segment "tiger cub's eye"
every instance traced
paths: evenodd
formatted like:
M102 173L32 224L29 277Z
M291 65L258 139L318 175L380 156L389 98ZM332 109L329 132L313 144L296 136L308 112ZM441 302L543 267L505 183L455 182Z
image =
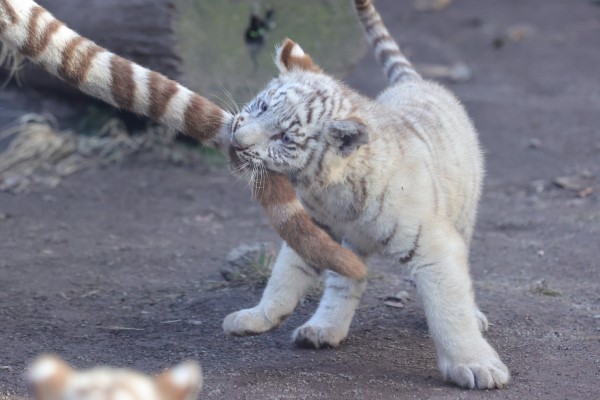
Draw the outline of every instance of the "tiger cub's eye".
M291 137L284 133L282 133L281 136L282 141L285 143L291 143L292 140Z

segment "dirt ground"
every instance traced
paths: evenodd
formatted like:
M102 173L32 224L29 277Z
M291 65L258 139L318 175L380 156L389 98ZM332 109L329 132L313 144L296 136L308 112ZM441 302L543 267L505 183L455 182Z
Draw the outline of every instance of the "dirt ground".
M502 1L458 0L441 13L416 13L407 1L381 0L377 1L392 30L417 63L466 62L476 74L470 82L450 85L468 108L480 132L487 153L488 177L472 253L472 268L478 301L492 324L488 337L513 372L513 381L506 390L485 392L463 391L441 382L422 309L412 286L383 260L374 262L369 288L353 323L349 338L338 350L297 350L290 341L292 330L307 319L317 302L308 299L280 330L253 338L230 338L221 333L221 320L230 312L256 304L261 290L235 286L212 289L211 281L223 282L219 271L229 250L243 243L278 240L243 182L238 182L225 170L215 171L202 166L175 167L147 155L107 169L84 171L64 181L60 187L17 196L0 193L0 398L17 399L26 395L22 374L28 360L40 352L55 351L82 368L103 363L154 372L189 357L201 361L206 377L203 399L600 399L600 183L600 7L587 0L506 0ZM349 78L350 84L372 95L384 85L378 67L368 54ZM591 194L562 189L552 183L557 177L588 176L586 185L597 189ZM412 298L404 308L388 308L381 299L407 289Z

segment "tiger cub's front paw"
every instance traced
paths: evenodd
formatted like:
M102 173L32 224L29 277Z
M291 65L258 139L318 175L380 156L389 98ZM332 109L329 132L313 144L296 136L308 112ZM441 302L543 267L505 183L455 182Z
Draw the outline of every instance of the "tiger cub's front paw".
M330 325L319 326L315 325L305 325L296 329L293 335L293 340L298 347L319 349L337 347L343 339L347 336L348 333L334 326Z
M259 307L242 310L228 315L224 320L223 325L223 329L226 334L237 336L245 336L258 335L276 328L285 320L287 316L285 316L278 318L274 321L270 319L265 311Z

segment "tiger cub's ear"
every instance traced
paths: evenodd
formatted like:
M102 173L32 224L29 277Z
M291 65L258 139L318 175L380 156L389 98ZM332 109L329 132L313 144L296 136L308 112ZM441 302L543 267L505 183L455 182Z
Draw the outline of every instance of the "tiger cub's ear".
M333 121L328 125L327 133L329 141L337 148L339 153L344 157L349 155L354 151L363 145L369 142L370 136L367 126L358 117L350 117L346 119Z
M56 400L60 399L61 394L68 381L71 377L73 373L73 369L65 362L57 356L49 355L44 355L34 361L27 373L27 380L36 400Z
M193 361L189 361L179 365L157 376L155 379L156 384L164 400L195 400L202 386L203 379L201 369L199 365Z
M290 39L286 39L280 47L276 49L275 63L281 73L285 73L294 70L302 70L322 73L322 69L314 63L311 57L303 51L301 47Z

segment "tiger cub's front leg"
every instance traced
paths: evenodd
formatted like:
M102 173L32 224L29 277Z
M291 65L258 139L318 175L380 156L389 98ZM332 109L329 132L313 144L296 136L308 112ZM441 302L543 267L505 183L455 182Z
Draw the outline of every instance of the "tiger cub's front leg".
M320 348L337 347L348 334L351 323L358 305L366 286L366 280L360 281L345 277L331 271L326 271L327 277L323 296L316 312L308 321L294 332L293 339L299 347Z
M281 325L294 310L301 299L320 276L316 270L303 261L300 256L284 243L276 260L272 273L259 304L252 308L232 313L225 318L223 325L225 333L236 336L257 335L274 329Z

